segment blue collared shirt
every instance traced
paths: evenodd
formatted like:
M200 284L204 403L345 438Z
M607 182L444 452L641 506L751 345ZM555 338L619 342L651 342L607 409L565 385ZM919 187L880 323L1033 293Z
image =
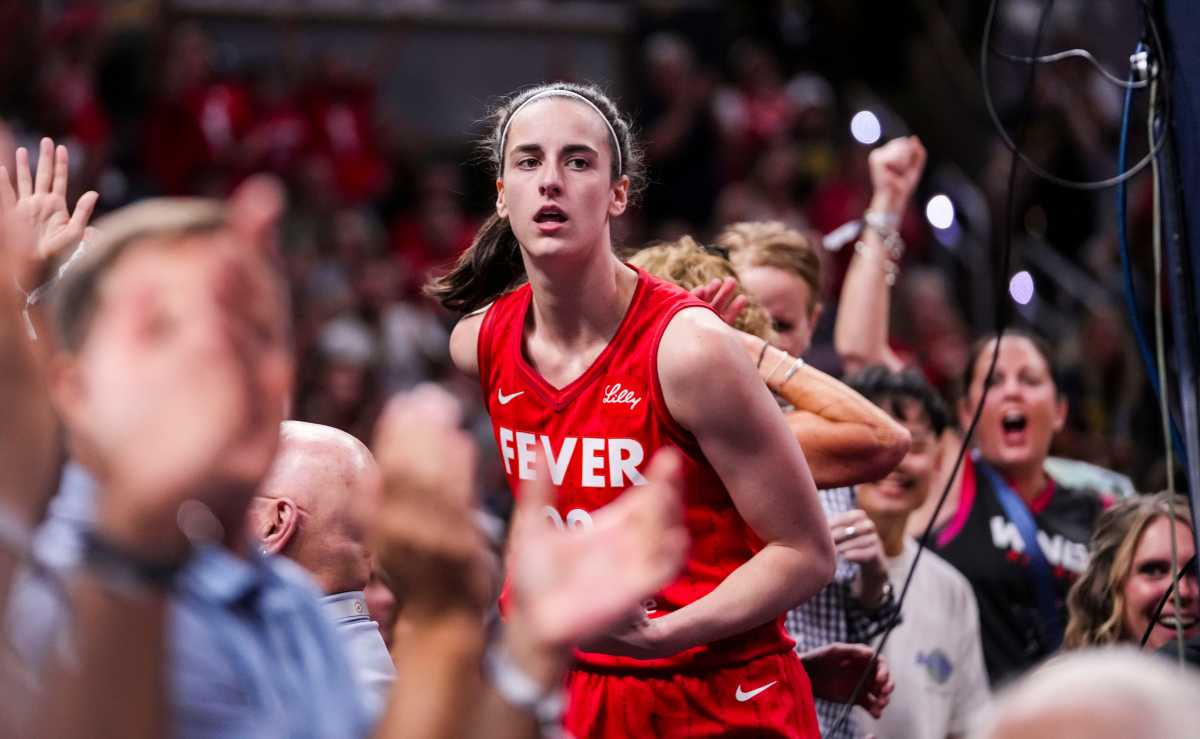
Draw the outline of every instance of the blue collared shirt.
M173 735L185 739L302 737L344 739L368 736L372 723L367 704L358 687L333 622L321 611L320 593L301 567L282 557L264 557L253 551L244 560L219 546L199 547L180 575L170 602L168 658ZM66 578L77 563L77 535L89 524L87 520L62 520L52 507L50 519L39 532L33 549L50 571L27 573L14 591L8 625L13 642L27 648L22 655L36 669L44 666L49 649L64 637L69 617L61 586L53 581ZM68 474L75 500L94 499L95 485ZM72 506L72 511L90 512L90 506Z

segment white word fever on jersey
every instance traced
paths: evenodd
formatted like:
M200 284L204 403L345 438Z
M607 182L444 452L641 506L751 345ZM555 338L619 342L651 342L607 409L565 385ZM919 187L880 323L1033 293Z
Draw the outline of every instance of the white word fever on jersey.
M507 474L512 475L515 463L517 477L522 480L536 480L535 461L540 446L554 485L562 485L568 470L577 456L580 460L578 485L585 488L624 488L630 485L643 485L646 481L638 468L643 463L645 456L642 444L635 439L565 436L558 445L547 435L513 430L499 425L498 433L500 450Z

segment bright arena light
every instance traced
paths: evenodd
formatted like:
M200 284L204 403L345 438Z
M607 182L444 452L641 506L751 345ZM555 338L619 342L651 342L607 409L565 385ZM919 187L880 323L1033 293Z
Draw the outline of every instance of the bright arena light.
M953 204L949 197L943 194L939 194L932 197L927 203L925 212L928 222L934 227L940 229L948 229L955 221L955 212Z
M1033 298L1035 290L1034 282L1031 274L1027 271L1022 270L1013 275L1010 281L1009 288L1009 292L1016 303L1023 305L1028 305Z
M853 137L860 143L867 145L875 144L881 137L882 132L880 122L875 114L866 109L855 114L850 123L850 130Z

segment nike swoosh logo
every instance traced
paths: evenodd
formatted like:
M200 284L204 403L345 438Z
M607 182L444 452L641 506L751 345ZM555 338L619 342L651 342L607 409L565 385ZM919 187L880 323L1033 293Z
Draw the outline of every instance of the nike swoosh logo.
M771 681L771 682L749 691L744 692L741 688L740 683L737 687L735 697L738 702L745 702L750 700L763 692L777 683L777 681Z
M500 404L505 405L507 404L517 397L524 394L524 391L519 391L506 396L498 387L497 397Z

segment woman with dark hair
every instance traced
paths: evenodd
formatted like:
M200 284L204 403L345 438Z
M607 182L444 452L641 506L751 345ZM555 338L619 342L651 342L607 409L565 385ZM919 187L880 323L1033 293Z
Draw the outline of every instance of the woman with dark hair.
M494 113L486 148L496 173L496 210L454 268L429 290L448 308L468 312L451 334L451 356L461 370L479 376L510 486L519 497L521 483L548 474L556 492L555 505L546 507L547 518L558 527L591 527L593 512L643 480L644 465L663 447L677 448L685 484L685 518L692 545L682 573L616 633L599 634L579 652L567 682L570 701L565 727L576 736L673 736L734 733L787 737L818 736L809 682L781 625L782 613L821 589L833 573L833 549L806 460L744 350L713 310L681 290L621 262L613 253L610 225L626 208L641 171L628 123L608 98L591 85L551 84L527 89L506 100ZM551 690L558 677L542 673L524 681Z
M985 401L984 386L997 340L980 340L972 349L963 382L965 393L958 408L960 425L967 429L981 401L984 405L974 434L975 450L964 460L956 511L933 535L937 552L969 578L979 603L985 658L992 683L1017 675L1059 649L1066 620L1066 593L1088 566L1088 544L1103 506L1098 496L1060 486L1043 469L1054 436L1064 425L1068 406L1060 393L1048 349L1038 339L1018 330L1009 330L1000 341L996 362Z
M1146 648L1154 651L1176 638L1176 627L1182 629L1186 640L1200 634L1200 596L1194 571L1186 573L1179 579L1179 611L1172 597L1156 616L1157 607L1172 582L1171 526L1174 519L1177 566L1182 568L1194 555L1191 511L1184 497L1160 493L1125 500L1102 513L1092 540L1090 563L1085 572L1070 590L1067 601L1069 617L1063 647L1070 649L1126 643L1138 644L1150 628Z

